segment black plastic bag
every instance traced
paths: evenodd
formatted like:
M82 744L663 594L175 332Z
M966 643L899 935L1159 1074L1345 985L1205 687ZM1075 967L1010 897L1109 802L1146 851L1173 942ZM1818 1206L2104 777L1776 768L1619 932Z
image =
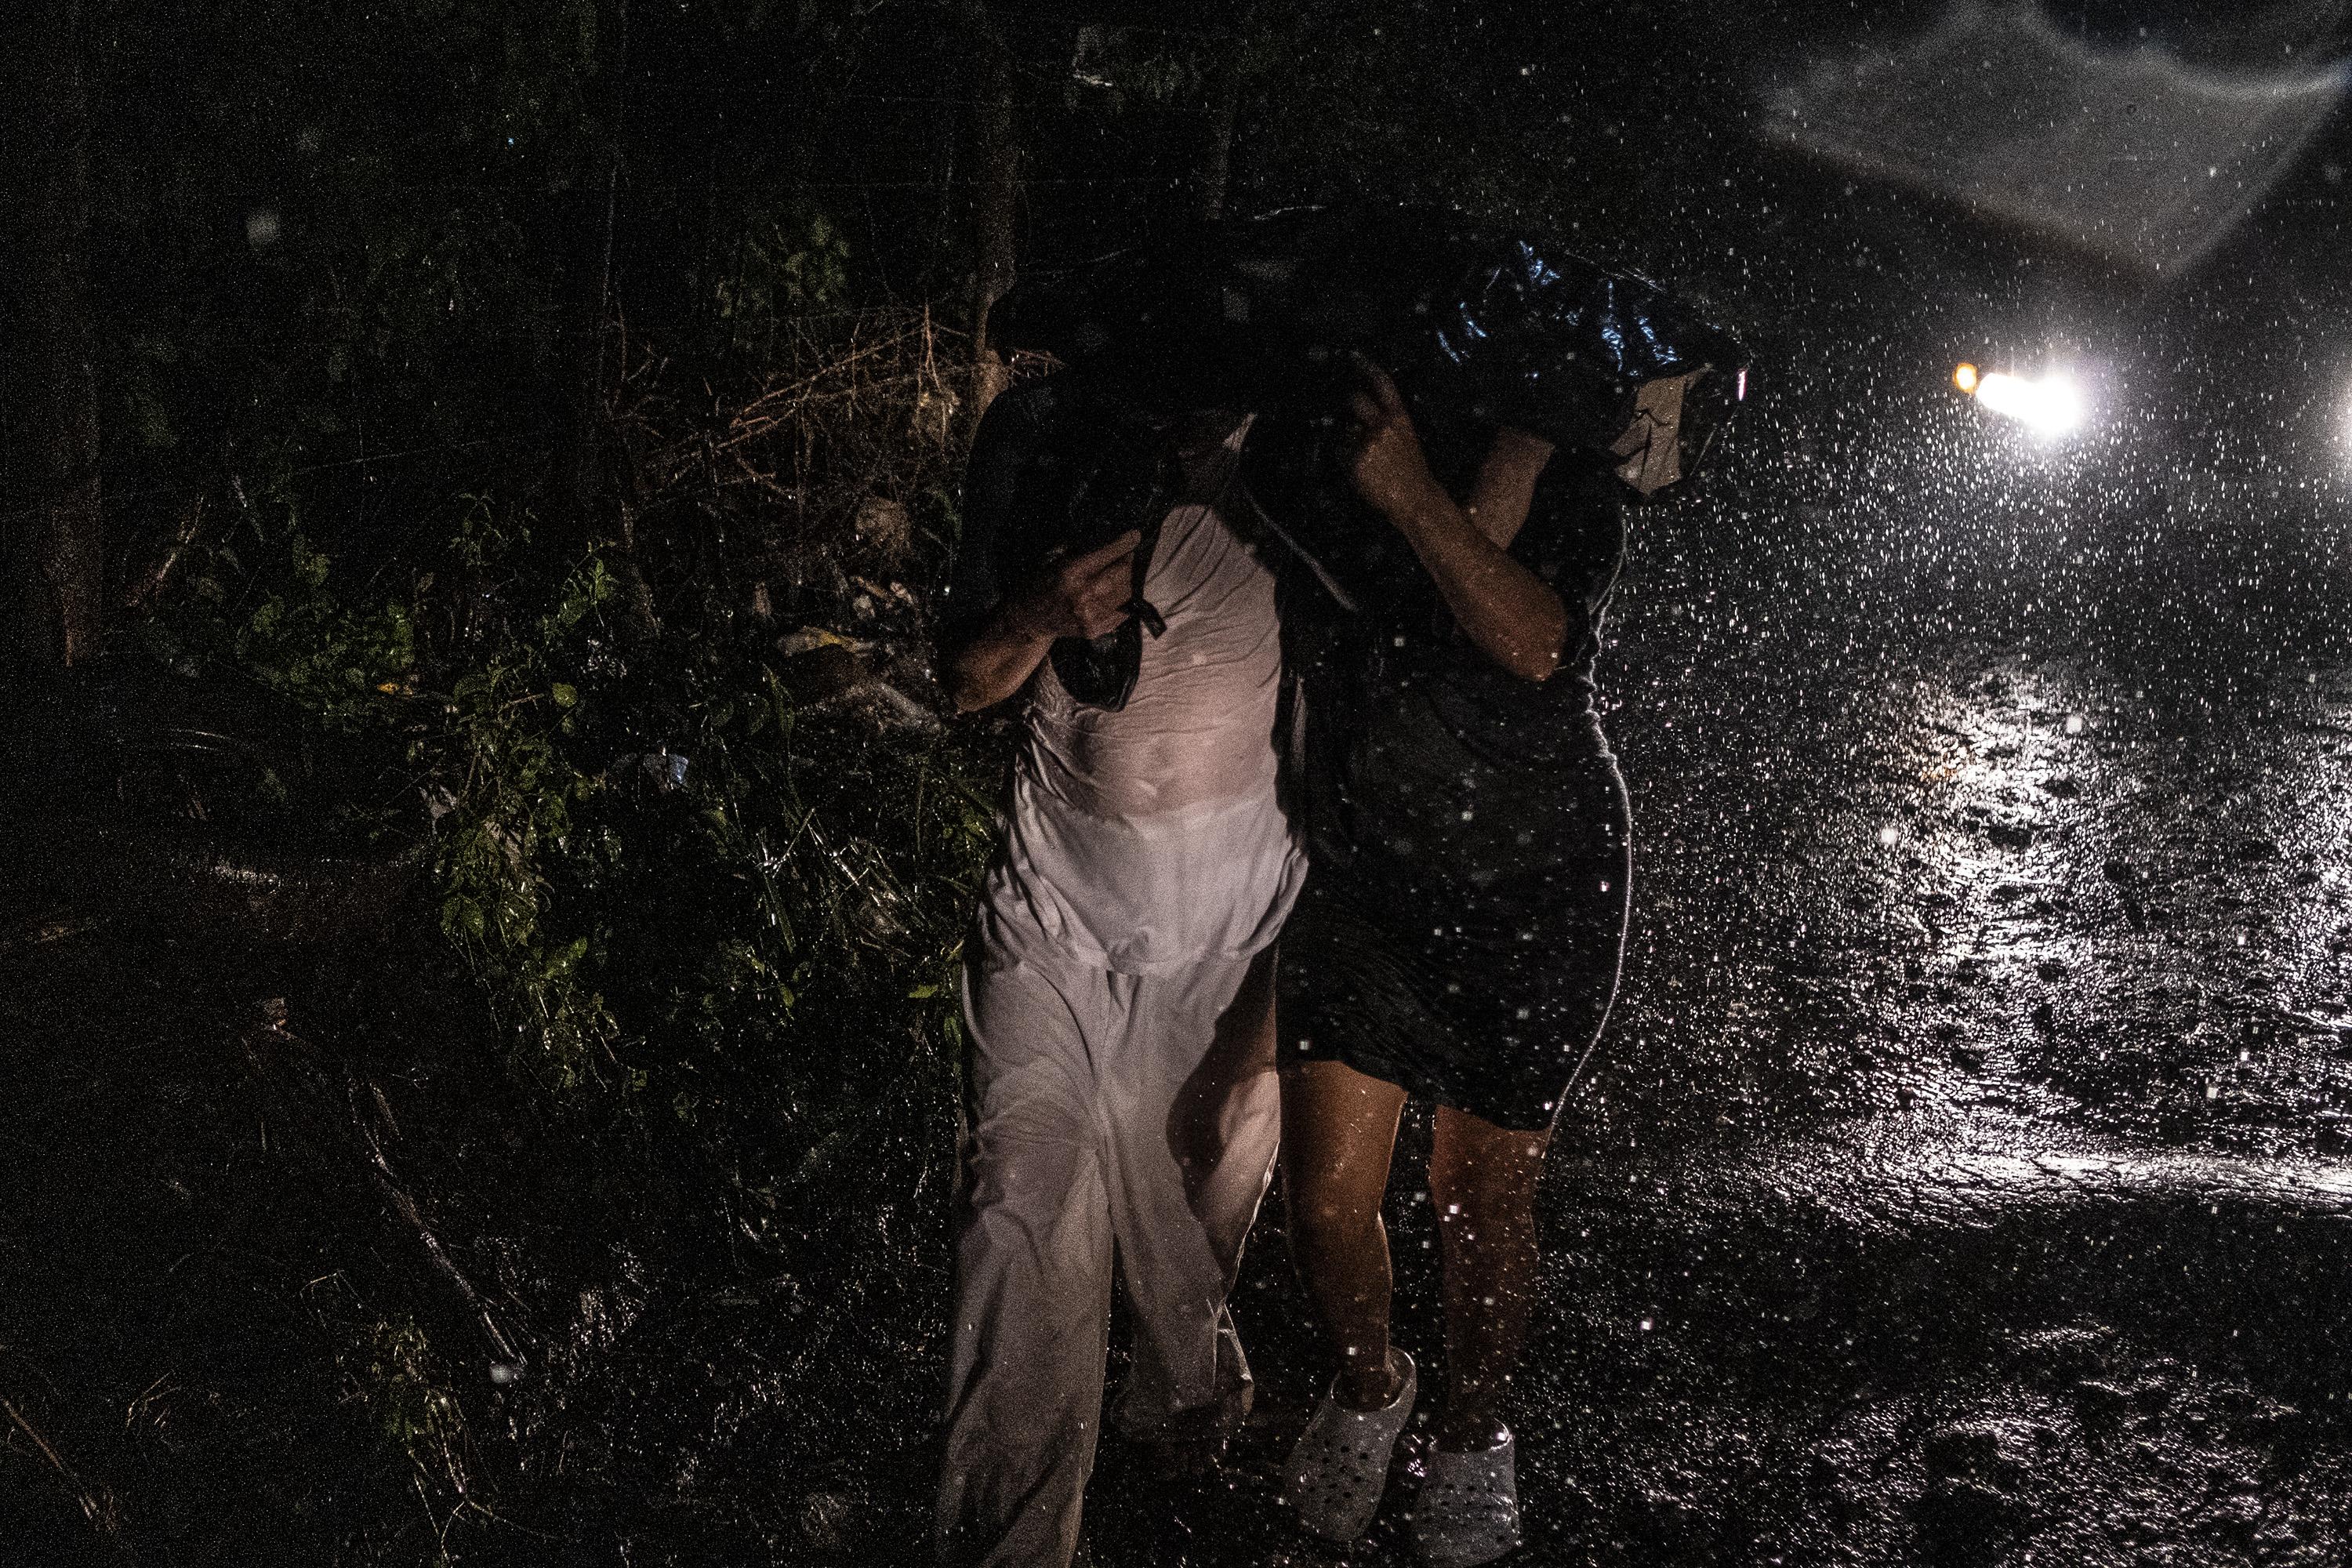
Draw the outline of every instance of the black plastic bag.
M1368 570L1360 557L1384 539L1345 482L1347 394L1357 383L1359 355L1396 378L1438 479L1458 490L1498 426L1512 426L1549 439L1572 465L1606 464L1643 495L1687 479L1746 391L1747 351L1734 333L1699 319L1652 282L1604 268L1548 242L1496 233L1436 207L1295 208L1249 220L1199 226L1164 242L1024 283L996 307L991 332L1002 345L1048 352L1072 369L1018 395L1040 398L1018 434L1006 426L992 462L1026 442L1035 495L1007 527L1044 526L1064 549L1085 549L1133 525L1148 532L1138 560L1137 619L1150 612L1139 593L1159 507L1140 449L1184 413L1213 408L1258 416L1249 446L1254 489L1266 500L1282 491L1283 541L1336 596ZM1055 668L1076 698L1119 707L1135 681L1142 632L1134 619L1103 640L1055 645ZM1044 389L1067 383L1060 405ZM1024 560L1051 557L1020 546Z
M1688 477L1746 390L1747 350L1733 332L1698 318L1653 282L1608 269L1544 240L1486 230L1444 209L1401 206L1294 208L1250 220L1200 226L1169 241L1020 286L992 318L1000 342L1038 349L1116 379L1138 400L1166 410L1220 405L1284 418L1338 419L1360 354L1394 375L1423 432L1513 425L1564 447L1612 455L1623 478L1644 494Z

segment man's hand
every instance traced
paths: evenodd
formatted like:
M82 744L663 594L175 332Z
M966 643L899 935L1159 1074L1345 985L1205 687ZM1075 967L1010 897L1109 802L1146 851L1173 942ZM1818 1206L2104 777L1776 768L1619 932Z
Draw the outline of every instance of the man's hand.
M1133 598L1133 556L1141 541L1139 531L1129 530L1101 547L1058 563L1007 609L1009 620L1021 636L1048 643L1066 636L1091 640L1115 629L1129 618L1124 606Z
M1392 521L1400 521L1447 499L1432 474L1402 397L1387 374L1359 355L1358 367L1362 384L1350 398L1350 411L1356 423L1356 446L1349 461L1349 477L1360 497Z
M950 656L941 675L960 711L973 711L1007 700L1022 689L1057 638L1070 635L1091 640L1117 628L1129 617L1124 607L1133 596L1133 556L1140 542L1140 532L1131 530L1095 550L1055 563L1024 591L1007 600L980 633Z

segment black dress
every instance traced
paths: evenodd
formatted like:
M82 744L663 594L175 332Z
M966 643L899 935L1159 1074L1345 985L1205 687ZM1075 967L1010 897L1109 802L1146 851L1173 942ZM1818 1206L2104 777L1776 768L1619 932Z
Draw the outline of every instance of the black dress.
M1505 672L1455 628L1433 583L1394 529L1365 513L1346 538L1311 541L1318 569L1297 572L1283 609L1290 658L1305 689L1305 738L1296 802L1309 843L1310 876L1281 941L1278 1024L1284 1062L1332 1059L1507 1129L1545 1128L1602 1028L1615 994L1627 922L1631 828L1626 791L1594 709L1593 669L1603 616L1623 560L1624 525L1618 482L1599 461L1565 450L1552 460L1510 553L1559 592L1569 613L1569 644L1557 674L1539 685Z

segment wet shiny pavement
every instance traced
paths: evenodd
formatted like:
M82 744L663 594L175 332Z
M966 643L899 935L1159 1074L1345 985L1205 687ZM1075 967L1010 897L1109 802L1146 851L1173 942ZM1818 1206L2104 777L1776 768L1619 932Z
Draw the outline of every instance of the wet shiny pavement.
M2089 507L2074 531L2038 523L2144 469L2114 450L1997 477L2005 512L1966 486L1905 510L1825 505L1766 552L1724 544L1736 499L1646 515L1604 675L1614 735L1637 798L1636 913L1624 988L1601 1068L1564 1121L1545 1198L1546 1293L1517 1412L1531 1563L2323 1564L2352 1560L2352 671L2342 653L2341 491L2223 487L2180 508ZM1290 1532L1265 1476L1309 1402L1315 1354L1270 1213L1239 1302L1268 1397L1219 1485L1171 1488L1108 1452L1093 1519L1098 1563L1339 1561ZM1434 1242L1410 1127L1391 1194L1401 1337L1437 1380ZM1346 1560L1403 1563L1416 1461L1408 1443L1375 1537Z

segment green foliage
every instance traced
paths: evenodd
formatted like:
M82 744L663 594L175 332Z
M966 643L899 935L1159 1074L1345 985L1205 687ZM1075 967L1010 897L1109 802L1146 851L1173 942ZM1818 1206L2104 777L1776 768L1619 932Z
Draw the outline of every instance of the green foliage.
M380 1434L431 1484L464 1493L466 1430L462 1408L428 1340L413 1320L403 1318L396 1321L367 1323L363 1339L344 1354L344 1375L353 1394L362 1402Z
M412 760L427 764L436 778L435 866L442 928L490 988L513 1032L514 1062L526 1074L559 1090L571 1090L593 1077L617 1026L583 972L593 939L587 931L551 931L543 919L551 896L545 864L569 848L574 808L601 784L571 758L562 742L576 728L578 688L554 674L578 652L584 627L615 591L604 561L592 554L561 580L547 613L485 649L453 682L435 733L411 744ZM583 853L612 852L598 841L583 846Z
M292 569L286 591L267 593L236 635L235 650L239 661L273 687L315 710L331 725L346 729L381 719L384 698L404 692L412 683L416 663L415 628L408 605L388 601L363 606L348 606L328 588L330 563L289 520L284 537Z
M740 354L769 354L792 322L812 311L834 310L846 300L849 250L845 240L824 212L793 203L782 216L748 227L737 239L728 263L712 286L713 305L730 347Z
M805 1152L872 1108L874 1085L844 1076L839 1050L880 1037L908 1055L895 1092L941 1096L952 1028L950 973L969 896L991 839L990 756L935 729L877 730L868 718L796 703L762 642L732 635L693 584L666 615L671 629L654 643L619 614L620 577L603 552L551 563L522 510L478 495L464 498L441 548L410 567L404 596L358 592L311 542L292 502L274 498L245 508L235 532L200 553L170 627L175 644L229 660L337 728L397 735L430 822L424 838L440 928L492 996L513 1072L565 1102L592 1092L618 1106L657 1105L700 1138L775 1137L779 1105ZM945 525L943 485L928 476L915 500ZM912 409L876 405L856 415L898 428ZM802 1154L791 1187L831 1170ZM919 383L889 394L912 403Z
M580 982L591 936L545 929L546 861L565 844L576 804L600 785L565 750L583 700L570 671L616 584L602 559L591 554L547 586L539 614L489 617L454 641L428 648L420 631L450 583L499 582L508 595L527 595L530 576L516 568L530 536L527 520L470 497L446 550L446 573L415 573L408 598L366 597L347 592L288 503L247 507L242 527L205 552L190 572L188 598L155 634L166 653L193 648L232 663L340 731L385 732L400 737L434 818L429 847L442 928L490 988L513 1032L513 1065L527 1077L563 1090L586 1081L615 1026L596 994Z
M227 536L193 552L184 586L192 603L154 636L167 655L179 649L181 638L232 662L319 716L332 728L348 731L385 722L395 699L412 691L418 665L418 639L414 604L388 598L356 604L345 599L332 584L332 562L312 543L292 502L281 498L243 507L238 526Z

